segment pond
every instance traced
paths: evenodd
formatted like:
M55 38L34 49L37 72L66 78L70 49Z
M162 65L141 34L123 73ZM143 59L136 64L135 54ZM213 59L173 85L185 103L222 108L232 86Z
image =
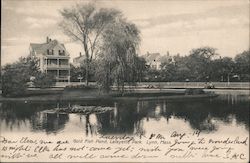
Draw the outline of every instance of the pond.
M221 95L215 98L207 99L197 99L187 100L183 99L175 100L150 100L144 101L132 100L106 100L74 102L30 103L23 103L19 102L13 103L0 103L0 114L1 134L13 133L17 134L22 132L29 133L39 133L45 135L61 135L69 133L74 133L86 136L92 136L108 134L125 134L129 135L140 134L159 133L164 134L174 129L180 129L186 132L190 132L198 130L205 134L224 134L232 135L236 134L248 135L249 131L249 96L239 95ZM95 112L86 112L82 113L78 112L52 112L62 108L88 107L94 107L105 108L101 111Z

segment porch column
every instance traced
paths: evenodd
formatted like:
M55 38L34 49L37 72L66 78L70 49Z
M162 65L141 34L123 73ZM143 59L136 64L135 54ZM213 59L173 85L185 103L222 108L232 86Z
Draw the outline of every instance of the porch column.
M57 77L59 78L59 69L57 69ZM58 80L59 80L60 79L58 79Z
M70 68L68 71L68 82L70 85Z

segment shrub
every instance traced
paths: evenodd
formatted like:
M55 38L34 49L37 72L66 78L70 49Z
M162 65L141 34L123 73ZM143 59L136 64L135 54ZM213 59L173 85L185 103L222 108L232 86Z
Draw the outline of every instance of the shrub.
M9 65L4 68L4 72L2 76L2 93L4 97L9 96L18 96L23 94L27 87L27 83L29 80L29 78L25 72L26 71L23 71L22 67L20 67L16 65L14 66Z
M56 80L55 82L55 77L52 75L44 73L38 73L35 77L34 82L34 86L36 87L45 88L50 87L55 84Z
M83 84L79 85L68 85L64 88L67 89L82 89L87 90L96 89L96 87L94 86L87 86Z

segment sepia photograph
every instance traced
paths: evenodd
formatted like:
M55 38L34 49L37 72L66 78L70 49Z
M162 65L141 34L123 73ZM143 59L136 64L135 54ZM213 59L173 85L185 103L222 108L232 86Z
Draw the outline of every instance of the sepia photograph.
M0 106L0 162L158 162L249 162L250 89L250 0L244 0L1 0Z

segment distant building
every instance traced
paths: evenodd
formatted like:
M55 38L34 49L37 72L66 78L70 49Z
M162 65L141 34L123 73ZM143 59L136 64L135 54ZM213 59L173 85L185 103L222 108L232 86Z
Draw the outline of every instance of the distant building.
M147 63L147 65L151 66L149 67L156 70L160 70L161 68L161 64L165 62L169 62L169 63L174 61L172 57L168 54L170 53L168 51L166 55L162 55L159 53L150 53L148 52L144 55L143 56L145 59Z
M83 62L84 64L85 56L84 54L83 56L81 52L80 52L78 57L74 58L73 61L73 65L76 67L80 67Z
M150 68L158 70L160 69L161 62L160 60L161 56L160 53L151 53L147 52L143 57L144 57L147 63L148 66L149 64Z
M30 56L38 58L38 64L40 71L45 72L54 76L58 82L69 81L70 79L70 66L69 62L70 56L65 47L64 44L59 43L57 40L51 40L51 39L47 37L47 39L45 43L40 43L42 44L36 43L31 43L30 46Z

